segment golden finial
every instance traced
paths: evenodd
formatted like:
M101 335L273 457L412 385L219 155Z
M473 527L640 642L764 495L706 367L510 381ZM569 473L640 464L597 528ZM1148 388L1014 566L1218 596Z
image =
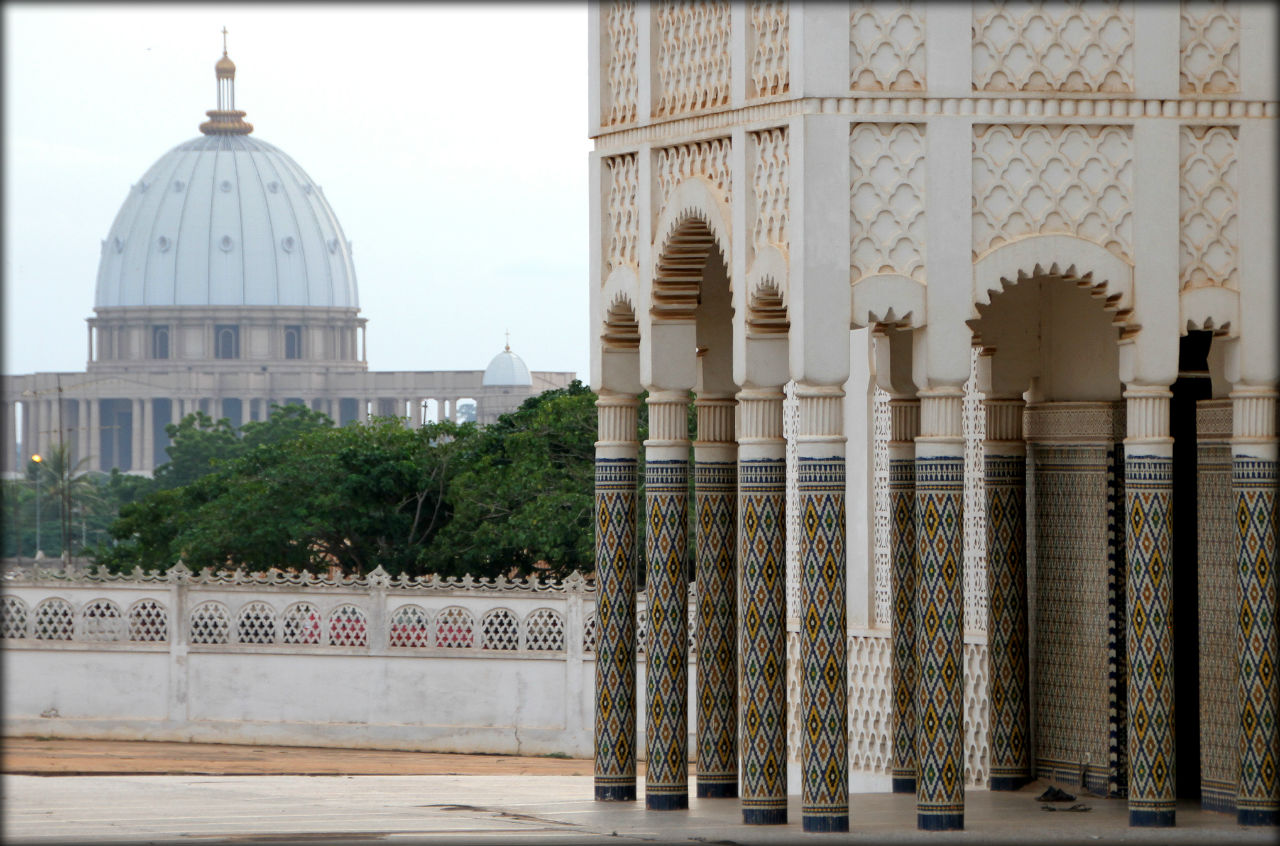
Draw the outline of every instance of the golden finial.
M227 29L224 25L222 29L224 48L222 57L215 63L215 73L217 84L217 108L205 113L212 119L200 125L200 132L209 135L242 135L251 133L253 129L252 125L242 120L246 112L235 109L234 83L236 68L234 63L229 57L227 51Z
M222 32L224 44L224 48L223 55L227 57L227 37L228 31L224 24Z
M504 351L510 352L510 344L509 346L510 333L508 329L505 333L506 342Z

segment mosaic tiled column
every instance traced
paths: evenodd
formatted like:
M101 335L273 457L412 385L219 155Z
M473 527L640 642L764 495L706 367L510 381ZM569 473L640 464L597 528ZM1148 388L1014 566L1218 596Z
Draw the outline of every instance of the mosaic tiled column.
M849 827L848 770L846 562L845 463L841 388L797 385L800 413L798 453L798 486L801 534L799 545L802 584L801 641L802 824L806 832L847 832Z
M598 428L595 474L595 523L597 591L597 636L595 672L594 786L596 800L633 801L636 797L637 754L636 721L636 612L637 398L601 391L597 402Z
M1026 449L1022 434L1023 399L986 399L986 434L984 464L986 513L988 612L989 785L991 790L1017 790L1029 780L1026 547Z
M921 434L916 440L916 521L919 575L916 607L918 672L917 705L917 827L922 830L959 830L964 826L963 635L963 481L962 392L957 388L921 393Z
M682 391L652 391L648 398L650 438L645 442L646 540L648 627L646 650L647 707L646 712L646 807L656 811L688 808L688 579L687 568L689 491L687 393Z
M1280 824L1280 638L1277 632L1277 483L1276 390L1238 387L1231 395L1233 401L1232 480L1238 536L1237 563L1239 611L1237 633L1240 714L1239 751L1240 776L1236 802L1238 823L1252 826Z
M1169 435L1169 390L1131 387L1125 392L1128 435L1125 441L1125 476L1127 540L1127 624L1129 747L1129 821L1131 826L1162 827L1175 825L1176 779L1174 769L1174 656L1173 652L1171 523L1172 519L1172 441Z
M745 824L782 824L787 822L786 674L785 442L783 438L783 392L754 389L738 393L738 509L740 625L739 634L740 652L741 800Z
M892 653L892 753L891 784L893 793L915 793L917 776L915 743L916 723L915 701L917 684L916 633L915 609L917 582L917 558L915 516L915 439L919 429L919 401L915 399L890 399L889 493L892 618L891 623Z
M737 710L736 585L735 563L737 475L733 398L699 395L696 401L697 439L694 443L697 646L696 706L697 712L697 797L738 797Z

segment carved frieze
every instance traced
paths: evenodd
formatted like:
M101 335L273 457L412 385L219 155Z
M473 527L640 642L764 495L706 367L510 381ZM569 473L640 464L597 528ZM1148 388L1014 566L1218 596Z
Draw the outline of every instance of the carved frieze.
M898 273L923 283L925 254L925 127L918 124L857 123L851 128L850 143L851 168L850 205L851 224L850 247L851 283L865 276L883 273Z
M638 188L638 171L637 158L635 154L606 157L609 190L607 202L608 240L605 253L605 266L602 281L606 280L615 269L622 267L638 267L636 248L639 230L637 198Z
M854 91L923 91L925 87L925 12L914 3L892 4L864 2L853 3L850 13L850 89Z
M975 258L1012 239L1034 234L1067 234L1093 241L1123 259L1132 261L1132 126L1083 125L975 125L973 168L973 233Z
M1133 91L1134 29L1132 3L1126 2L1021 2L973 4L973 87L975 91L1051 91L1089 93L1128 92Z
M755 0L750 6L751 28L751 71L752 97L764 97L786 93L789 89L789 3L784 0Z
M605 16L605 35L603 49L607 51L608 61L606 77L606 102L601 115L602 124L609 126L635 122L637 115L638 91L637 57L638 51L638 36L634 0L617 0L608 4Z
M731 39L730 4L727 0L708 0L701 2L686 0L661 0L652 8L657 30L657 66L654 116L668 116L728 105L730 90L730 43Z
M1201 0L1185 0L1181 5L1180 66L1180 91L1185 94L1221 94L1239 92L1240 74L1240 4L1233 2L1205 2Z
M1208 286L1237 287L1239 262L1237 161L1238 153L1237 128L1218 126L1182 126L1180 133L1180 284L1183 289Z
M788 223L789 207L789 167L788 133L784 127L751 133L753 214L752 245L756 250L772 245L786 251L789 245Z

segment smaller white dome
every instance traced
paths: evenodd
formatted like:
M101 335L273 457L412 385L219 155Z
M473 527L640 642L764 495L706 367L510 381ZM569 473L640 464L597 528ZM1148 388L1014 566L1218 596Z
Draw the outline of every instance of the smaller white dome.
M531 375L526 365L520 357L511 351L509 346L492 359L485 371L482 381L482 386L518 386L527 387L532 385Z

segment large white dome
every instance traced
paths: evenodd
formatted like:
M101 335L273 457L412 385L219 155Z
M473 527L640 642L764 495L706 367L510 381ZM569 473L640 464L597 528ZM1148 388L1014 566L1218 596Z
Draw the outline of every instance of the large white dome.
M484 373L482 381L482 386L532 386L531 375L524 361L507 347L492 359Z
M292 159L276 147L243 134L209 134L181 144L162 156L130 191L102 246L94 307L175 306L304 306L358 308L358 294L350 245L320 189Z

